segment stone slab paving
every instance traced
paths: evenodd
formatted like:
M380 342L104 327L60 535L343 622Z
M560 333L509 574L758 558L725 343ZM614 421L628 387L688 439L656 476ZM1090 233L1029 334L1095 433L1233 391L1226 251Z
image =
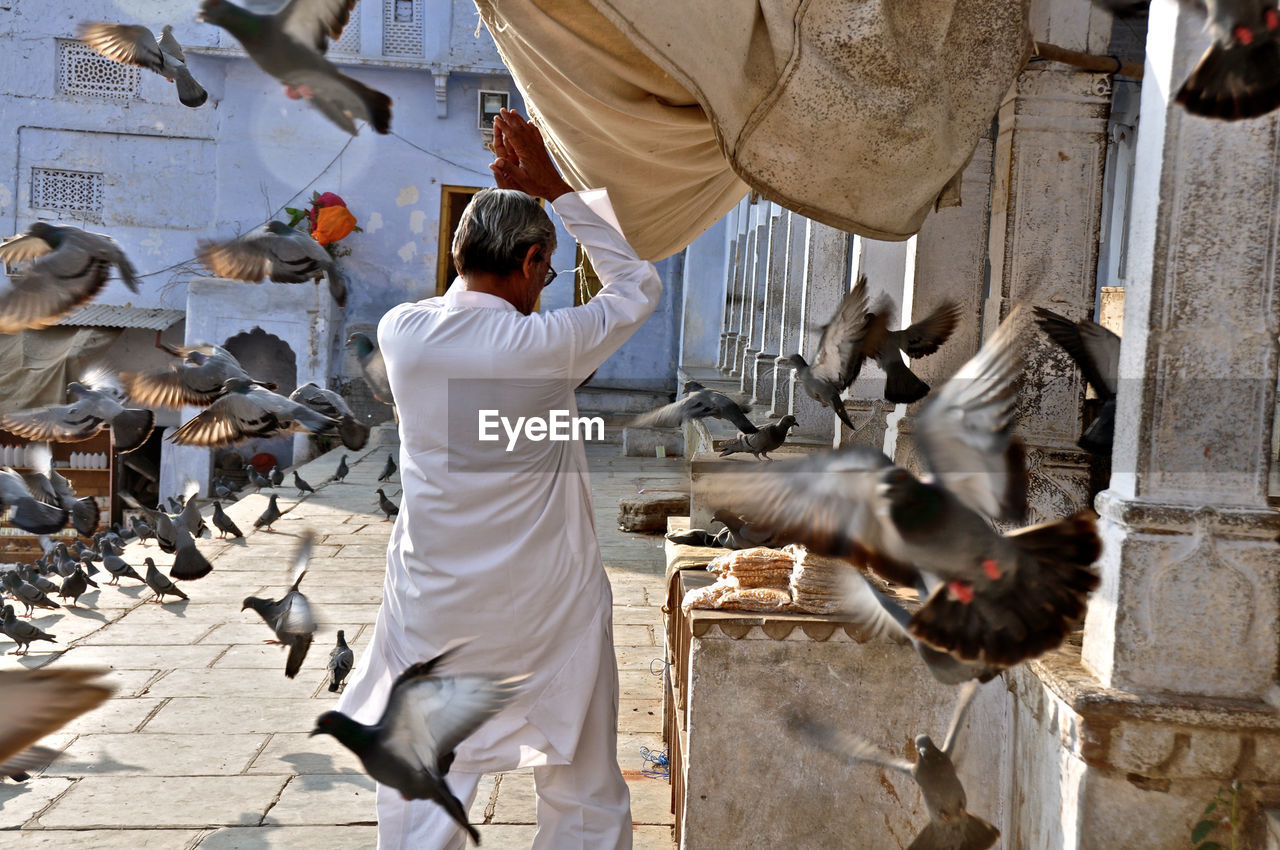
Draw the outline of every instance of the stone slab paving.
M242 540L201 539L199 546L216 568L207 578L182 584L191 600L149 604L150 590L130 580L84 594L80 608L41 613L32 622L57 636L58 644L38 643L28 657L0 656L0 670L49 664L101 667L118 690L111 700L42 742L63 751L62 759L26 783L0 783L0 848L198 848L213 850L313 847L330 850L375 846L373 785L350 753L330 737L308 738L316 716L333 706L323 670L339 627L359 655L370 637L380 601L385 547L391 528L376 507L376 478L395 443L390 428L378 444L362 452L335 451L307 463L298 470L318 491L299 500L288 483L277 491L283 516L269 533L252 526L267 504L267 494L249 494L225 510L248 536ZM619 761L631 788L636 850L672 850L669 784L643 775L642 748L661 751L662 537L621 533L617 527L618 500L642 487L679 487L686 479L679 459L622 458L616 445L589 446L597 528L614 593L615 631L622 697L618 733ZM245 595L278 598L298 535L309 528L318 536L305 588L322 624L302 671L294 681L283 677L284 651L264 643L271 633L252 611L240 611ZM490 850L528 848L535 831L535 805L531 770L485 777L470 815ZM166 570L173 557L134 542L124 556L141 571L148 555ZM341 454L347 455L351 473L343 484L329 480ZM384 488L394 501L401 501L398 475ZM0 637L0 652L12 648Z

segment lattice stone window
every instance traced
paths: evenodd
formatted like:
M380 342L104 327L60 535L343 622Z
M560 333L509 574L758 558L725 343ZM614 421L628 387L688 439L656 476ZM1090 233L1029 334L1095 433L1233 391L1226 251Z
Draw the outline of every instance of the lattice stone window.
M358 55L361 51L360 11L354 8L340 38L332 44L331 49L334 53L353 55Z
M423 0L384 0L383 41L383 55L394 56L419 57L423 56Z
M65 94L88 95L121 100L137 98L141 81L141 72L139 68L123 65L99 55L79 41L58 39L58 90Z
M103 173L33 167L31 184L30 205L33 209L54 211L69 214L78 219L91 220L100 220L103 209Z

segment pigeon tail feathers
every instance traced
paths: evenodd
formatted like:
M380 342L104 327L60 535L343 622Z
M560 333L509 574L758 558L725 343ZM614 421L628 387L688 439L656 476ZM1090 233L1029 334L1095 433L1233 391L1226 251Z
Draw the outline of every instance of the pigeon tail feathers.
M1190 114L1224 120L1239 120L1261 116L1280 106L1280 76L1275 69L1280 68L1280 40L1273 35L1250 44L1236 43L1227 46L1216 42L1208 49L1176 95L1176 99Z
M891 351L882 363L886 376L884 396L889 402L911 404L923 398L929 393L929 385L917 377L902 361L896 351Z

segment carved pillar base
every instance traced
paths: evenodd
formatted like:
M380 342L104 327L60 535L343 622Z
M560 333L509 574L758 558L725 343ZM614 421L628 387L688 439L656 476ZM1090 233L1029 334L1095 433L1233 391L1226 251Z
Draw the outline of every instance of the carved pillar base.
M851 430L836 418L838 446L865 445L880 449L884 443L888 416L893 412L895 405L882 399L846 399L845 405L850 417L857 429Z
M760 350L748 347L743 349L738 373L739 379L739 391L750 397L754 397L757 379L757 362L761 355Z

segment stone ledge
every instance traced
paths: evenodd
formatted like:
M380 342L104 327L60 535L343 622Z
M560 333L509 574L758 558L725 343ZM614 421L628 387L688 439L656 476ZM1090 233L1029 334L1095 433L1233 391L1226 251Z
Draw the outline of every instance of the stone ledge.
M1101 516L1122 525L1147 531L1165 532L1173 534L1189 534L1199 526L1217 535L1248 538L1280 539L1280 511L1261 506L1255 507L1211 507L1200 505L1177 505L1128 499L1111 490L1104 490L1096 497L1095 506Z

